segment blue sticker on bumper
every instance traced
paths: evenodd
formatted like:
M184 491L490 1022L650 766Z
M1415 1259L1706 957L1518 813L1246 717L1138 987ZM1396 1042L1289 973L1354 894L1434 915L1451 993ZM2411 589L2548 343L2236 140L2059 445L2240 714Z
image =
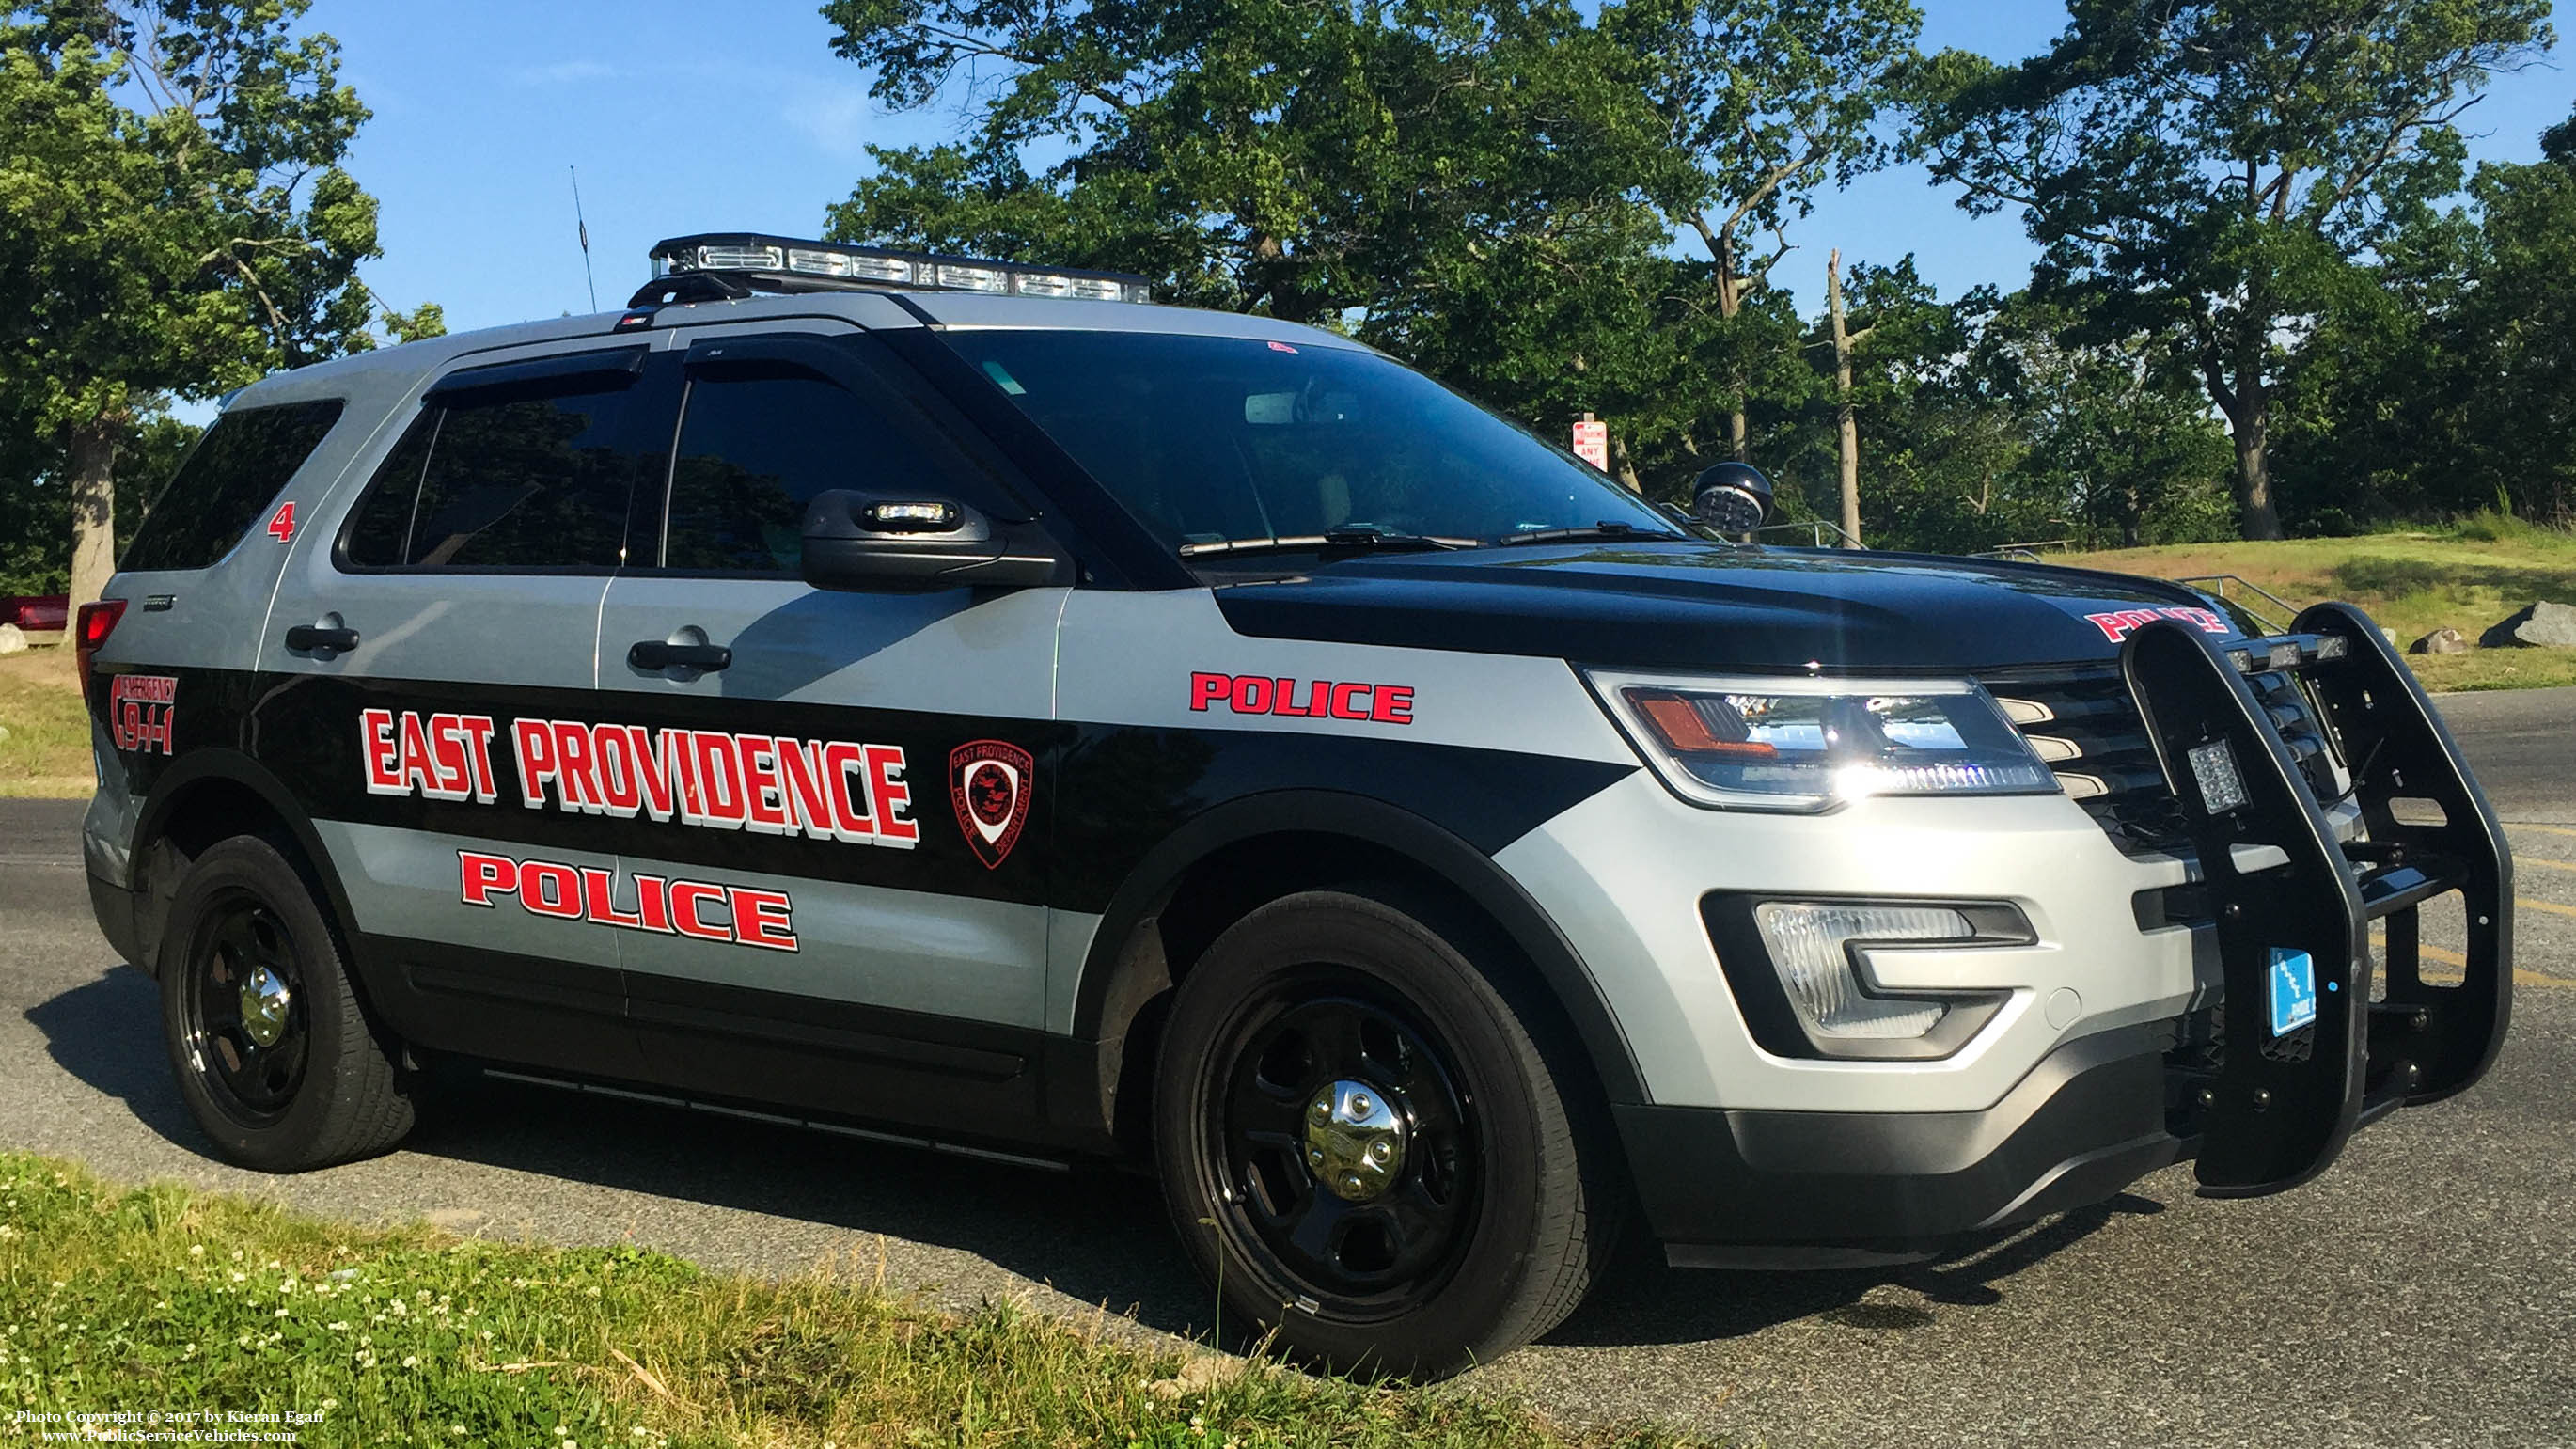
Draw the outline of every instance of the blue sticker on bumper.
M2269 951L2268 994L2270 1032L2276 1038L2315 1021L2317 1014L2317 1000L2313 962L2308 952L2276 946Z

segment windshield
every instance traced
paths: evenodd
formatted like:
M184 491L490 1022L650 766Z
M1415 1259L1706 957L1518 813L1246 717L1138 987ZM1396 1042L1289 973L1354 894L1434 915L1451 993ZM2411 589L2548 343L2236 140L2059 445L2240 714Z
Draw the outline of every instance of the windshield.
M1627 525L1642 533L1671 533L1674 523L1587 466L1411 370L1373 354L1343 347L1160 333L953 330L945 338L1169 547L1376 533L1483 543L1541 530Z

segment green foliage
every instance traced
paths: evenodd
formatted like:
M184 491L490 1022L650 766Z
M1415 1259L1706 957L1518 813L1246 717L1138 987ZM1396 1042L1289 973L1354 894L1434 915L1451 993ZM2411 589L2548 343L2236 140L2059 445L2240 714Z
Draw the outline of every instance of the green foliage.
M1497 1394L1381 1387L1123 1343L1001 1304L956 1317L868 1287L870 1263L837 1260L780 1281L722 1277L635 1247L564 1249L459 1240L419 1228L384 1233L345 1228L171 1186L119 1191L40 1158L0 1153L0 1414L161 1413L166 1429L293 1430L300 1445L610 1446L673 1449L739 1444L1085 1444L1264 1449L1274 1446L1676 1446L1691 1442L1655 1431L1559 1431Z
M2454 122L2489 73L2533 59L2549 44L2548 0L2207 0L2176 6L2074 0L2070 27L2048 53L2009 70L1952 55L1929 69L1936 88L1917 137L1938 177L1967 187L1963 205L1982 213L2015 206L2044 253L2034 290L2079 309L2097 338L2157 338L2195 369L2235 436L2240 517L2250 536L2278 535L2266 464L2273 395L2292 325L2369 285L2354 263L2401 221L2456 187L2464 147Z

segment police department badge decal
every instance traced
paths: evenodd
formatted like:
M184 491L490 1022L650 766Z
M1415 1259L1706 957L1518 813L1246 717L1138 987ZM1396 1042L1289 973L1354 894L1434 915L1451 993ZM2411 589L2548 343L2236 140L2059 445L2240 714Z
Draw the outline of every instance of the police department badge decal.
M1033 758L1026 750L1006 742L980 739L954 748L949 760L952 803L962 832L971 849L988 869L998 867L1014 848L1026 821L1033 784Z

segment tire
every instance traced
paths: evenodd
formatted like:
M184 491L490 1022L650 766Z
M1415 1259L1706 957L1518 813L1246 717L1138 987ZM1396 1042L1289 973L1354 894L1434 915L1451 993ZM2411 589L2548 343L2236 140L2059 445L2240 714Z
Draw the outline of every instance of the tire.
M1174 1222L1203 1275L1219 1286L1230 1324L1254 1323L1291 1357L1343 1371L1403 1377L1443 1377L1543 1335L1573 1311L1610 1255L1626 1197L1606 1119L1550 1006L1479 970L1469 955L1496 949L1476 925L1393 891L1361 888L1300 893L1261 907L1220 935L1182 981L1163 1040L1155 1108L1157 1162Z
M414 1105L397 1060L401 1048L370 1020L351 983L339 937L303 873L268 839L243 835L220 842L199 855L178 884L160 946L159 979L165 1040L187 1109L225 1159L269 1172L298 1172L381 1153L396 1144L414 1124Z

